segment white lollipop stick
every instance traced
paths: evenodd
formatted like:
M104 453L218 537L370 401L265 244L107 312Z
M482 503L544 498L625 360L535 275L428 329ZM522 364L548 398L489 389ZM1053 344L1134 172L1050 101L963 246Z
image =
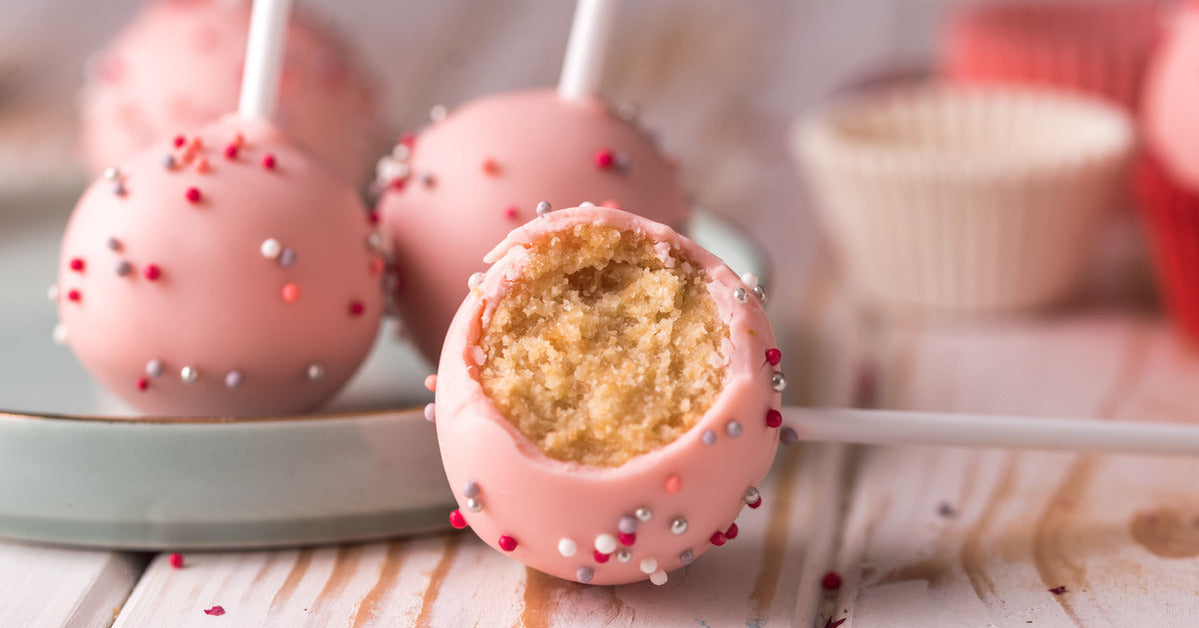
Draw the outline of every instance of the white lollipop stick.
M251 118L271 119L275 113L287 25L293 0L254 0L238 111L241 116Z
M900 411L786 407L782 411L785 423L797 431L800 440L888 445L927 445L1093 451L1153 454L1199 454L1199 426L1141 422L1042 418Z
M615 11L615 0L579 0L577 4L558 89L560 97L564 99L577 99L598 94L602 75L604 59Z

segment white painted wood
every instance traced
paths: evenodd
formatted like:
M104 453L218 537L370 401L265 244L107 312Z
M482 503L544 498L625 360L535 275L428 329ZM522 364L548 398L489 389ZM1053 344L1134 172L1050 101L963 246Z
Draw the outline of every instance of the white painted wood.
M144 568L144 558L135 554L79 550L13 543L0 541L0 626L19 626L27 628L70 626L90 627L111 625Z

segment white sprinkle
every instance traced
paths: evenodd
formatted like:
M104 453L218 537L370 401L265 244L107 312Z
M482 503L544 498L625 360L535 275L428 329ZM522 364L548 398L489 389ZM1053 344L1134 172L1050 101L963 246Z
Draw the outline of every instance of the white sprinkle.
M67 330L65 324L61 323L56 324L52 333L52 337L55 343L59 345L65 345L68 339Z
M668 576L666 572L662 570L659 570L650 575L650 581L655 585L660 586L665 584L668 580Z
M757 276L750 272L742 274L741 279L742 283L746 285L750 289L752 290L759 285L759 280Z
M194 367L186 366L180 370L180 375L182 382L190 384L195 383L198 379L198 372Z
M269 259L274 259L278 257L282 249L281 245L275 238L268 238L261 243L260 250L263 257Z
M432 107L429 114L431 121L438 122L442 120L447 116L448 110L444 105L439 104Z
M564 557L573 557L577 552L577 546L576 542L568 538L562 538L558 543L558 552Z
M485 273L481 272L474 272L468 279L468 289L473 290L471 291L478 289L482 284L485 278Z
M642 572L646 574L651 574L658 570L658 563L656 559L652 557L648 557L643 559L640 563L639 567Z
M367 242L368 246L373 250L379 250L382 244L382 235L376 231L371 233L368 237Z
M232 370L227 373L225 379L225 386L231 389L239 388L244 383L244 376L239 370Z
M593 208L596 206L593 202L587 201L580 203L579 207L582 208Z
M104 178L111 181L116 180L121 176L120 171L115 167L110 167L104 170Z
M153 378L160 377L164 371L164 367L160 359L152 359L147 362L144 370L146 375Z
M430 403L425 406L424 411L424 416L427 421L431 422L435 422L435 404Z
M409 158L411 154L411 150L408 145L399 142L393 149L391 155L394 158L398 160L405 160Z
M51 285L47 290L47 299L52 302L57 302L59 295L59 289L57 285Z
M324 378L325 374L325 368L320 363L312 363L307 370L307 376L310 381L318 381Z
M609 554L615 551L617 547L617 539L612 535L604 533L599 535L595 538L594 545L595 549L602 554Z

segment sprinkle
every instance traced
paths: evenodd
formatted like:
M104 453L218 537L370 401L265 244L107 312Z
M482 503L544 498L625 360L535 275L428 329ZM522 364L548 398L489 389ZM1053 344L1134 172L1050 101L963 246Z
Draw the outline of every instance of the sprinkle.
M47 290L47 298L49 301L54 302L58 300L59 293L59 289L57 285L51 285Z
M646 557L640 562L639 567L642 572L646 574L650 574L657 570L658 566L657 560L652 557Z
M739 528L734 522L724 533L726 539L731 540L736 538L739 533Z
M838 628L847 621L847 618L836 618L829 616L824 624L823 628Z
M758 488L751 486L746 491L744 495L744 500L750 508L758 508L761 504L761 496Z
M180 378L185 383L191 384L197 382L199 375L197 369L190 366L184 366L180 371Z
M665 490L669 493L676 493L680 491L682 487L682 479L677 475L670 475L665 482Z
M176 166L176 160L174 156L170 154L164 154L160 159L160 163L164 169L169 170L173 170Z
M448 112L447 108L443 105L439 104L434 106L430 110L429 114L431 122L438 122L444 119Z
M594 208L595 204L593 202L587 201L583 201L585 202L580 203L578 207L585 208Z
M202 156L196 159L195 166L195 170L200 173L207 173L211 170L210 164L206 157Z
M103 175L105 179L112 181L118 180L121 176L121 172L115 167L109 167L105 169L105 170Z
M606 199L600 203L600 206L611 209L621 209L620 203L614 199Z
M113 194L117 196L123 196L126 194L127 190L122 181L117 181L112 184L111 190Z
M765 420L768 427L775 428L780 427L782 423L782 416L780 411L776 409L771 409L766 412Z
M279 253L278 263L284 267L291 267L296 263L298 255L293 249L285 248Z
M421 176L421 182L424 188L432 188L436 186L437 180L435 176L431 174L427 173Z
M777 348L773 348L765 350L765 360L772 366L776 366L780 363L782 356L781 351Z
M68 340L68 333L65 324L61 323L56 324L52 332L52 340L58 345L65 345Z
M465 497L470 498L479 497L480 489L476 481L472 480L466 480L462 487L462 492Z
M615 155L614 164L617 169L621 171L627 171L631 166L631 161L628 155L624 153L619 153Z
M771 379L771 387L776 392L781 392L785 390L787 384L785 376L780 372L776 372Z
M393 149L391 155L394 159L401 160L407 160L411 155L411 148L405 144L399 143Z
M467 523L463 514L457 508L449 514L449 521L452 527L456 529L462 529L466 527Z
M154 264L149 264L144 268L143 273L144 276L147 280L154 281L158 280L161 276L162 273L161 268Z
M286 283L281 290L281 295L284 301L290 303L294 303L300 298L301 292L299 286L293 283Z
M437 374L431 374L425 377L424 384L425 388L431 392L436 392Z
M634 533L637 531L639 522L635 516L625 515L618 520L618 530L623 533Z
M382 243L382 235L378 232L374 230L367 238L367 246L373 250L377 250L381 247Z
M1060 585L1047 590L1054 595L1061 595L1069 591L1065 585Z
M573 557L577 552L577 545L574 540L567 538L563 538L559 540L557 547L560 554L564 557Z
M603 554L611 554L617 547L617 540L614 536L604 533L597 536L594 541L595 550Z
M593 570L589 567L579 567L576 573L576 579L581 583L589 583L593 577Z
M306 373L309 381L319 381L323 379L325 375L325 368L319 363L313 363L308 366Z
M187 201L194 204L198 203L202 200L202 195L199 189L195 187L189 187L186 191L185 196Z
M717 546L721 546L725 544L727 540L726 536L723 532L717 531L712 534L710 538L711 544Z
M615 157L613 151L606 148L598 150L594 155L593 160L596 167L602 170L610 169L614 165Z
M186 142L186 136L179 134L181 135L176 135L173 139L173 143L174 147L179 148L183 146Z
M514 205L509 205L505 210L505 215L508 219L512 220L516 220L519 216L519 212L518 208Z
M424 417L427 421L431 422L435 422L436 418L435 409L435 403L428 403L424 408Z
M682 517L678 517L672 520L670 529L673 534L678 535L684 534L688 528L688 523L686 519Z
M239 370L231 370L226 375L224 380L226 387L232 389L238 388L244 383L244 375Z
M821 587L827 591L834 591L840 588L842 584L842 577L836 571L828 571L821 577Z
M276 169L277 163L277 159L275 155L271 153L268 153L263 156L261 163L262 167L267 170L272 170Z
M164 372L164 366L160 359L155 358L148 361L144 370L145 374L153 378L159 378Z
M743 284L744 284L751 289L755 287L759 284L759 280L757 276L751 272L747 272L742 274L740 278Z
M149 380L144 377L137 379L136 386L139 391L144 391L148 389L149 385Z
M84 259L76 257L70 260L69 264L69 268L73 271L82 273L85 269L86 265Z
M636 540L636 533L625 533L621 532L618 536L619 543L624 546L631 546L635 544Z
M594 560L598 563L607 563L610 558L609 554L602 553L597 550L593 550L593 556Z
M478 289L482 284L485 278L485 274L482 272L474 272L468 279L468 289L473 290Z
M767 301L767 293L764 287L759 285L752 290L756 298L764 305Z
M632 552L626 546L617 550L614 554L618 562L625 563L629 562L632 557Z
M651 574L649 579L651 583L657 586L664 585L668 581L668 577L667 573L663 570L658 570Z
M499 174L501 170L499 163L492 158L488 158L483 161L482 168L484 173L490 176L495 176Z
M701 434L701 439L704 444L708 446L712 446L716 444L717 438L716 434L711 430L706 430Z
M733 297L737 302L745 304L748 300L748 293L745 288L741 287L737 287L733 292Z
M232 143L237 146L243 146L245 143L245 139L243 133L237 132L239 133L235 133Z
M513 537L506 535L501 535L498 540L498 544L501 549L506 552L510 552L516 549L518 545L517 541Z
M67 296L68 300L76 303L81 302L82 298L82 293L77 289L72 289L67 292Z
M116 265L115 271L117 275L123 277L128 275L132 273L132 265L126 260L119 260Z
M647 522L651 520L653 516L652 512L648 507L644 507L644 506L637 509L634 513L637 519L642 522Z
M382 258L376 257L371 260L369 268L369 272L373 275L378 275L382 273L385 268L385 263Z
M798 443L799 439L798 434L792 427L784 427L780 433L780 441L787 446L792 446Z
M400 178L395 178L388 184L391 189L397 191L403 191L405 188L407 183L406 179Z
M734 421L729 421L726 425L726 432L729 436L734 438L739 437L742 433L742 428L741 424L737 421L733 420Z
M204 610L204 613L211 616L221 616L225 614L225 610L221 605L216 605L212 607Z
M274 259L279 256L281 249L280 243L275 238L269 238L264 240L260 246L261 255L265 258L270 259Z
M412 133L403 133L398 140L398 144L404 145L410 149L410 150L414 148L417 140L417 136Z
M168 558L168 562L171 567L175 569L181 569L184 565L184 560L182 554L178 552L175 552L170 554Z
M379 214L377 210L369 210L367 213L367 218L368 224L375 225L379 224Z
M537 216L542 217L552 211L552 205L547 201L540 201L536 206L535 213L536 211Z
M114 237L110 237L107 241L107 246L109 250L116 252L120 252L123 247L121 241Z
M232 160L236 159L239 154L239 146L235 144L230 144L225 147L224 154L227 159Z
M483 511L484 506L480 499L473 498L467 500L467 506L470 511L475 513Z

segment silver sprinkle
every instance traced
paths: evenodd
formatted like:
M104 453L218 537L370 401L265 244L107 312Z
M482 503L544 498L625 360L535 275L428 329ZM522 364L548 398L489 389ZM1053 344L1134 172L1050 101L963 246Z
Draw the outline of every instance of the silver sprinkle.
M292 267L296 262L298 257L295 251L289 248L285 248L280 253L278 259L279 264L285 267Z
M627 548L621 548L615 552L615 556L618 561L623 563L631 561L632 556L631 551Z
M176 161L174 156L170 154L166 154L162 156L160 161L161 165L167 170L174 169L176 165Z
M164 371L164 367L160 359L152 359L145 365L145 374L150 377L155 378L160 377Z
M787 446L792 446L798 443L799 439L797 432L792 427L784 427L780 432L780 439L782 443Z
M682 517L679 517L672 520L670 529L673 534L678 535L684 534L688 528L688 523L686 519Z
M552 205L547 201L540 201L536 206L536 212L537 216L542 217L552 211Z
M429 114L431 121L438 122L444 119L448 112L447 108L443 105L438 104L432 107Z
M111 181L114 181L120 178L121 174L119 170L115 167L110 167L105 169L104 174L104 178Z
M726 432L729 436L734 438L739 437L742 433L742 428L741 424L737 421L734 420L729 422L726 426Z
M643 507L637 508L634 514L639 521L643 522L647 522L651 520L653 515L651 510L647 507Z
M114 195L120 196L124 196L126 193L126 189L122 181L117 181L112 184L112 191Z
M473 290L479 288L482 284L485 278L485 274L482 272L476 272L471 275L468 279L468 289Z
M121 241L114 237L110 237L107 241L107 247L112 251L121 251L122 247Z
M232 370L227 373L225 377L225 383L226 387L231 389L238 388L244 383L244 375L239 370Z
M593 576L593 569L589 567L580 567L577 571L576 576L577 580L581 583L588 583L592 580Z
M435 404L430 403L425 406L424 411L424 416L427 421L431 422L435 422L436 418L435 409Z
M679 558L683 565L689 565L693 562L695 557L694 553L691 549L687 549L680 553Z
M785 390L787 384L785 376L780 372L776 372L771 379L771 387L776 392L781 392Z
M472 480L466 480L462 487L462 492L465 497L470 498L474 498L478 497L480 490L476 481Z
M198 372L194 367L186 366L181 369L180 374L181 379L185 383L191 384L197 381L199 376Z
M744 496L744 500L747 504L751 504L758 501L760 498L760 494L759 490L755 487L751 486L746 491Z
M716 444L717 438L716 434L711 430L706 430L701 434L701 439L704 444L708 446L712 446Z
M736 301L740 303L746 303L748 300L748 291L743 287L738 287L733 291L733 296Z
M767 301L767 293L765 289L762 285L758 285L753 288L753 293L758 300L764 305Z
M621 533L628 534L632 534L636 532L638 528L638 519L633 516L625 515L620 517L618 524L618 529Z
M466 503L467 507L470 512L477 513L483 510L483 504L480 499L474 498L469 498Z
M117 275L123 277L129 275L132 271L132 265L126 260L119 260L116 265L115 271Z
M320 363L312 363L307 369L307 376L310 381L318 381L324 378L325 374L325 368Z

